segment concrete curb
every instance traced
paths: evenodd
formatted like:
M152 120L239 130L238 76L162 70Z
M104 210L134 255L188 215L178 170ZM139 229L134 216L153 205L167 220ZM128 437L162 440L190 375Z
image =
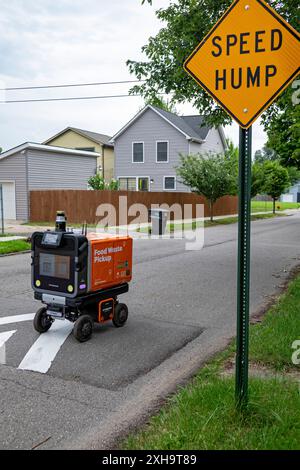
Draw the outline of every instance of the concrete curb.
M27 254L31 252L31 250L28 250L24 251L16 252L4 254L0 254L0 258L3 257L14 256L16 255Z

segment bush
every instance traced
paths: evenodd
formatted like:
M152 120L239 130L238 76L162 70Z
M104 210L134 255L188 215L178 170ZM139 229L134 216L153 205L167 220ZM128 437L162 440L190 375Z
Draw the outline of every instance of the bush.
M103 176L98 173L96 175L89 178L88 183L90 188L94 190L110 190L114 191L119 189L119 183L117 180L113 179L108 183L106 183L103 177Z

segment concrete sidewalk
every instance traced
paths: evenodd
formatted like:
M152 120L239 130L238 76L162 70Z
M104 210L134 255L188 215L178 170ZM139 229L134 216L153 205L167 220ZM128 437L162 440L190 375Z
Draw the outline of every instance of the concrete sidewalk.
M7 220L5 223L5 232L11 235L24 236L29 236L36 231L45 231L49 229L52 230L54 229L54 223L47 225L26 225L23 221L19 221ZM151 224L147 223L137 224L120 226L119 228L122 232L125 231L134 232L140 227L147 227ZM281 211L277 211L278 214L282 214L291 215L298 213L300 213L300 209L288 209ZM194 221L203 220L210 220L210 217L205 217L202 219L176 220L175 223L177 224L184 223L189 223ZM238 214L231 214L229 215L215 216L214 220L226 219L227 218L238 217ZM271 212L270 210L265 212L255 212L251 215L270 214ZM94 227L90 227L89 231L94 231L97 229ZM68 227L72 227L72 223L70 223ZM109 230L115 229L115 227L111 227Z
M24 237L28 236L36 231L44 231L48 229L53 229L54 227L54 222L53 224L49 224L49 226L41 225L42 226L37 225L35 226L27 225L22 221L9 220L5 220L4 226L5 232L6 233L13 236L14 235L22 236Z
M28 237L24 236L9 236L7 237L0 237L0 243L5 242L13 241L18 240L24 240Z

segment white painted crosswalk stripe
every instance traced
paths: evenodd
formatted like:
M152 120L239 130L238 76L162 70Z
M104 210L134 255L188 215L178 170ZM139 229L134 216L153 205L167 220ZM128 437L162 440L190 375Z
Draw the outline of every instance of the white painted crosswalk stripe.
M17 315L5 317L0 318L0 326L3 325L16 323L28 321L34 320L33 319L35 315L34 313L28 313L30 314Z
M30 349L20 364L18 368L24 370L37 371L35 372L46 373L51 366L53 361L58 353L61 347L69 335L73 327L73 324L67 321L55 321L48 332L40 335L39 337Z

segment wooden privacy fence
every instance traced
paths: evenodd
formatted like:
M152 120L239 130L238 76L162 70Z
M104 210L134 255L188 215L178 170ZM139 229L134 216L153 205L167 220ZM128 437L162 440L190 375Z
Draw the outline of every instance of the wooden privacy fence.
M77 190L39 190L30 192L30 222L53 222L55 219L56 211L61 210L65 211L69 222L74 223L81 223L85 221L90 224L97 224L103 218L105 207L98 208L103 204L111 204L115 209L109 211L109 225L115 225L113 216L116 215L116 225L122 225L130 222L137 217L140 213L135 214L134 207L132 208L133 212L129 216L127 209L136 204L143 204L147 209L154 205L159 205L166 204L171 207L174 204L178 204L182 210L177 214L171 215L171 219L192 218L196 218L196 208L197 204L204 204L204 216L209 217L209 205L205 198L192 193L168 192L101 191ZM217 216L237 214L238 210L238 198L235 196L225 196L217 201L214 207L214 215ZM141 222L148 222L147 212L145 210L141 216ZM186 210L186 205L190 205L192 213ZM126 211L119 209L122 204Z

